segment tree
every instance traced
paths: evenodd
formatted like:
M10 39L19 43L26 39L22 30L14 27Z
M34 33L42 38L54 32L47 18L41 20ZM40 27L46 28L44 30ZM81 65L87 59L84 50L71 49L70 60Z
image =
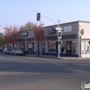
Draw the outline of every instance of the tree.
M45 40L45 38L44 29L42 24L38 25L40 26L36 25L33 27L34 33L34 37L35 39L38 43L38 51L39 52L40 45L40 42ZM38 56L40 54L38 53Z
M20 31L28 30L32 30L34 26L35 25L31 22L26 23L24 26L22 26L20 27Z
M12 43L15 43L18 36L18 31L19 33L17 26L11 27L13 26L8 26L10 27L6 27L4 28L5 32L4 31L5 37L4 35L5 39L5 43L7 44L11 44L10 45L11 48L12 46L11 47Z
M0 45L1 47L4 43L4 37L3 33L0 33Z

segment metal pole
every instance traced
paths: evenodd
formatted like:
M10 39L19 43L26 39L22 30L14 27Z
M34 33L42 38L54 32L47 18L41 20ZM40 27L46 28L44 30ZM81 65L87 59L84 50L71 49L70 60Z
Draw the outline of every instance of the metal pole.
M60 38L58 35L58 58L60 58L61 48L61 44L59 43L61 39ZM60 33L58 32L60 28L60 24L59 23L60 21L58 19L58 25L51 19L45 16L41 16L50 20L54 23L55 23L55 24L57 27L58 28L57 33Z
M60 58L60 50L61 52L60 48L60 44L59 41L60 43L60 38L58 38L58 58Z
M90 53L90 43L89 45L89 55Z
M60 37L58 36L58 58L60 58L60 53L61 53ZM60 28L60 24L59 24L60 21L58 20L58 26ZM60 31L58 30L58 31ZM58 32L59 33L59 32Z
M41 16L48 19L52 21L54 23L56 24L54 25L58 25L55 23L56 22L51 19L45 16Z

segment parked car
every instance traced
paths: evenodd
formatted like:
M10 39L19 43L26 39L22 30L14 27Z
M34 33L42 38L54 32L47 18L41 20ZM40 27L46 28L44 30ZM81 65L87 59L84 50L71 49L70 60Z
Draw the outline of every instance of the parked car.
M19 55L24 55L24 51L20 49L17 49L17 50L16 54Z
M10 54L13 49L9 48L11 49L8 49L6 53L9 54Z
M12 49L10 52L10 54L15 54L16 56L16 49Z
M24 52L22 50L18 49L14 49L10 51L10 54L19 55L24 55Z
M6 54L8 50L8 48L4 48L2 51L3 54Z

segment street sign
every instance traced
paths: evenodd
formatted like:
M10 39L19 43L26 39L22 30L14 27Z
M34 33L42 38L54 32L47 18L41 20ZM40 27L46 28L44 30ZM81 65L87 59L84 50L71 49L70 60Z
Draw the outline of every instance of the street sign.
M56 30L60 30L59 31L63 29L59 27L56 27Z

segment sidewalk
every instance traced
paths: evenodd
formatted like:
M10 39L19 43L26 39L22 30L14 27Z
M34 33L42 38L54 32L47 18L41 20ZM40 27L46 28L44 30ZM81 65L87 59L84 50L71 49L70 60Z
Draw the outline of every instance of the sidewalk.
M78 59L76 60L81 59L90 59L90 58L84 57L62 57L58 58L57 56L46 55L42 55L38 56L33 54L27 54L24 56L33 57L42 58L40 57L45 58L49 58L62 59L69 59L67 60L72 59Z

